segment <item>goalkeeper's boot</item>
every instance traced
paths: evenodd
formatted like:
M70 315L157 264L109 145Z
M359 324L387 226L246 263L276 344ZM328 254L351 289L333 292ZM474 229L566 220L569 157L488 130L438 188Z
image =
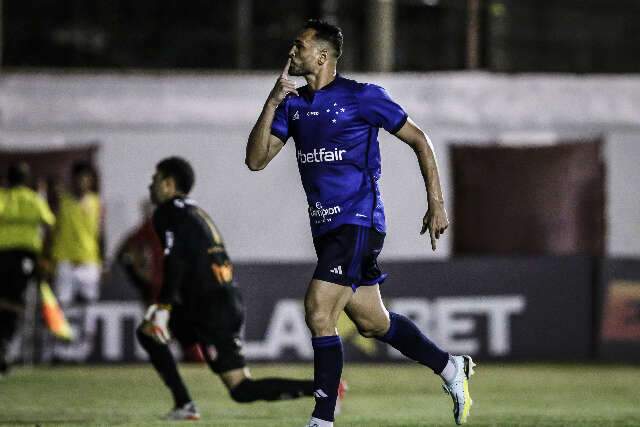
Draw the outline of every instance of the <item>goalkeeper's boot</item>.
M193 402L189 402L180 407L175 408L166 415L165 419L168 420L200 420L200 414L197 409Z
M332 422L319 419L315 418L316 417L312 417L306 425L306 427L333 427L334 423Z
M453 401L453 413L456 424L459 425L466 423L472 403L472 401L469 390L469 379L474 373L474 369L475 364L469 355L451 356L451 361L456 365L456 374L454 378L451 382L442 385L445 392L450 395Z

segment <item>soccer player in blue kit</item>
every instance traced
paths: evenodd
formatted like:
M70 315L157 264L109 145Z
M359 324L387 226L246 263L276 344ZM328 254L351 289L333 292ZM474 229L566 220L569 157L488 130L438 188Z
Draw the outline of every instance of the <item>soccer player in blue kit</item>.
M450 355L427 338L409 318L386 310L378 286L387 278L376 263L385 237L385 215L378 182L382 172L377 130L383 128L410 146L416 154L426 188L428 208L423 220L421 234L429 231L432 249L436 250L436 241L448 226L435 155L429 139L382 87L346 79L336 73L337 62L341 54L343 38L340 28L322 21L309 20L294 41L285 67L271 92L249 137L246 150L246 164L253 171L262 170L276 156L290 137L294 138L299 171L308 202L311 228L318 262L305 297L306 322L311 332L314 352L314 371L315 407L307 427L333 427L334 410L343 362L342 345L336 326L339 315L344 310L363 336L377 339L390 345L408 357L430 368L444 380L443 388L453 399L453 413L456 424L465 423L472 403L468 383L474 365L471 357ZM298 89L288 75L305 77L307 85Z

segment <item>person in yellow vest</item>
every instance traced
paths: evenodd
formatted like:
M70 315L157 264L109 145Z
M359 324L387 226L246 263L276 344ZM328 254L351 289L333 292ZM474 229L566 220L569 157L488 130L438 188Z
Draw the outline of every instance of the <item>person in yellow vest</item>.
M96 175L94 168L87 162L77 162L72 167L72 185L71 192L64 192L60 195L57 216L57 222L53 236L52 257L56 266L54 282L55 291L63 310L75 305L77 318L73 319L74 310L69 310L69 318L76 331L76 342L71 345L57 345L54 351L56 357L68 360L83 360L91 350L92 334L87 330L85 306L98 300L101 268L101 240L102 218L100 197L95 191Z
M10 367L7 358L8 347L15 334L19 317L23 313L25 304L24 296L27 286L36 279L38 258L42 252L44 239L43 226L49 227L54 224L55 218L47 203L39 194L28 187L30 176L29 166L25 163L17 163L9 167L7 176L8 188L4 189L0 188L0 279L0 338L0 376L5 375Z

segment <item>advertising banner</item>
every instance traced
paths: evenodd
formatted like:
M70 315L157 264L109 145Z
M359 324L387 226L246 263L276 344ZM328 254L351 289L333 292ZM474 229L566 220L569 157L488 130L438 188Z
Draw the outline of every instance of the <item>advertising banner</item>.
M593 263L590 257L484 258L462 258L439 262L383 262L382 267L390 276L381 287L385 303L390 310L412 318L423 332L448 352L470 354L482 360L579 360L592 356L592 299ZM236 266L236 278L243 292L246 309L245 349L249 361L311 361L313 357L309 333L305 324L303 301L305 290L314 268L311 264L241 264ZM70 344L42 345L37 360L49 360L53 357L62 362L126 362L144 360L145 356L135 340L134 331L143 314L142 303L132 300L117 300L118 286L122 286L122 294L131 297L130 289L120 283L102 294L109 299L82 310L68 310L66 314L76 334L90 338ZM374 339L368 339L359 335L354 325L344 314L339 323L339 331L344 343L346 361L373 362L405 360L398 352Z
M640 262L635 260L610 260L605 263L602 285L601 323L599 341L599 355L603 360L638 362L640 358Z
M444 349L453 353L467 353L483 359L538 360L566 360L585 359L590 356L592 341L592 320L591 316L593 268L590 257L494 258L457 258L443 262L389 262L381 265L390 274L388 279L381 287L387 309L409 316L431 338ZM281 265L257 266L245 265L240 271L240 281L244 286L248 322L246 326L247 354L251 359L268 360L312 360L310 337L304 322L303 296L314 267L309 265ZM401 355L384 344L359 336L354 325L343 314L339 326L347 360L366 361L388 361L402 359Z

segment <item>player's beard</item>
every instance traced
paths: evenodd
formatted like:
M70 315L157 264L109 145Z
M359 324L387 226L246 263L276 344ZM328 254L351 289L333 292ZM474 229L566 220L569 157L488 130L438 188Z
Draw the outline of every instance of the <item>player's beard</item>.
M304 76L310 73L302 64L297 64L293 62L292 62L290 66L288 74L291 76Z

